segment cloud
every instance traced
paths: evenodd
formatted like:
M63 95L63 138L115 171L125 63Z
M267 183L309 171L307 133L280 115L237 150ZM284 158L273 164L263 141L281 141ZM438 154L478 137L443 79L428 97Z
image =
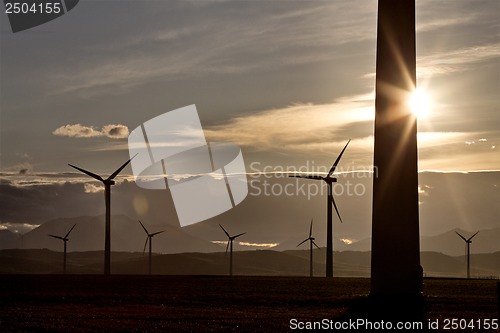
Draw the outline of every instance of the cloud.
M428 55L417 57L417 75L418 79L427 79L437 76L441 76L473 69L473 64L497 59L500 52L500 43L493 44L479 45L461 48L457 48L443 52L442 51ZM361 76L366 79L374 79L376 73L372 72Z
M429 190L432 189L432 186L426 185L420 185L419 184L418 189L419 196L423 196L428 197L429 195Z
M89 184L89 177L79 172L69 173L45 173L35 172L27 174L22 174L17 171L7 171L5 172L0 172L0 183L8 183L15 187L24 187L50 185L63 185L69 182L74 183L80 183ZM133 181L134 177L133 175L120 174L114 180L118 183L125 181ZM96 181L96 185L101 183Z
M421 78L428 78L437 75L445 75L457 72L460 72L472 69L471 64L497 59L500 52L500 43L493 43L495 44L478 45L450 50L445 52L441 52L421 57L417 61L417 75Z
M228 122L204 129L205 134L210 141L228 141L260 151L304 151L329 147L336 142L343 142L350 138L364 138L370 136L372 125L368 125L372 120L374 115L373 108L373 98L372 94L345 97L328 104L296 104L285 107L258 111L230 119Z
M58 136L63 136L81 138L97 137L102 136L102 132L99 131L92 127L83 126L80 124L76 124L74 125L65 125L58 128L53 131L52 134Z
M102 133L108 137L117 139L126 138L128 137L129 133L128 127L124 125L104 125L102 129Z
M374 38L372 30L375 23L375 4L362 1L351 1L343 3L329 2L316 2L296 3L287 1L274 3L258 2L235 3L211 1L200 7L196 2L182 4L182 18L167 19L174 15L176 3L170 3L166 6L156 6L155 18L161 14L161 22L173 21L175 25L168 23L158 26L152 18L144 13L155 5L141 8L130 14L136 18L143 17L141 29L130 30L127 25L114 41L97 39L94 47L100 50L100 58L86 58L75 66L74 61L49 73L51 83L58 86L57 93L75 92L100 94L110 90L121 92L156 79L174 80L187 77L197 77L201 75L240 74L261 70L281 68L326 61L343 56L335 46L357 43ZM110 1L109 6L115 5Z
M500 172L441 173L432 172L419 173L420 191L424 190L428 195L420 195L422 235L431 235L458 227L466 230L498 227L500 184ZM248 196L244 204L213 219L188 228L193 235L209 240L219 240L221 246L226 247L228 241L222 239L222 232L217 224L232 226L232 230L247 231L252 244L262 244L284 243L289 239L297 237L296 245L303 239L304 223L309 223L311 216L316 220L323 221L327 218L324 203L324 196L318 195L307 200L305 195L299 194L291 196L284 194L278 195ZM72 174L63 173L53 176L54 184L18 186L8 181L10 177L2 177L0 185L0 226L8 222L13 226L25 224L37 225L56 218L100 215L106 212L102 193L86 193L84 184L97 182L75 179ZM164 223L178 225L175 209L170 195L165 191L144 190L139 188L132 182L123 181L112 187L112 215L121 214L153 224ZM343 218L347 223L337 225L339 238L353 240L366 238L370 232L371 194L372 179L348 175L340 178L336 186L345 185L349 180L353 184L360 184L368 190L364 196L340 195L337 202ZM272 185L305 184L306 190L308 181L302 181L298 184L288 178L272 178L262 177L254 184L263 189L267 180ZM324 244L324 228L317 228L317 245ZM138 209L137 202L147 202L142 211Z
M129 131L127 126L119 124L117 125L104 125L100 131L94 127L84 126L80 124L75 124L73 125L69 124L60 127L54 130L51 134L58 136L63 136L77 138L84 138L101 137L105 136L114 139L120 139L127 138L129 134Z
M374 97L372 93L340 98L331 103L323 104L296 104L285 107L258 111L235 117L224 123L209 127L203 130L209 141L229 141L244 147L251 151L280 153L310 156L338 150L348 139L352 139L349 149L349 159L354 163L361 165L372 165L373 142ZM500 170L500 159L495 154L494 143L500 140L497 134L485 132L429 131L422 130L418 134L419 158L419 169L424 170ZM477 142L472 149L467 149L470 142Z
M285 107L258 111L235 117L224 123L209 127L203 130L209 141L230 141L246 148L250 151L294 154L309 156L338 150L348 139L352 139L349 149L349 159L358 164L365 165L372 165L374 102L372 94L342 97L329 104L296 104ZM419 164L421 170L495 170L500 168L500 159L494 154L495 150L491 148L500 138L497 134L485 132L431 131L421 130L418 134L418 143L420 155ZM476 142L473 150L467 148L466 142Z
M62 217L94 216L105 213L105 203L100 186L100 182L95 182L88 177L84 178L79 178L70 173L62 173L49 175L35 174L23 177L27 180L22 182L22 177L17 174L7 175L3 172L0 176L0 221L15 224L27 223L35 225L54 219ZM112 198L113 202L113 214L123 214L151 221L168 221L174 225L178 222L172 202L168 200L166 191L155 191L140 189L132 182L123 179L113 186ZM148 203L148 210L139 212L133 203L139 198Z
M419 33L438 30L442 28L449 28L453 26L468 24L472 22L478 18L478 14L470 13L464 16L458 17L439 17L422 22L418 22L417 27L417 33Z
M29 174L33 172L33 165L29 162L23 162L11 166L5 167L4 170L6 172L12 172L21 175L25 175Z
M497 133L475 132L423 132L418 133L419 147L419 170L426 170L496 170L500 169L500 158L496 152L491 149L491 143L500 141L500 137ZM487 135L487 139L483 138Z
M237 242L238 245L243 246L249 247L264 248L270 248L275 247L279 245L279 243L260 243L242 242ZM228 241L212 240L210 241L214 244L218 244L226 246L228 243Z
M238 242L238 244L242 246L253 247L259 247L270 248L275 247L279 245L279 243L258 243L242 242Z
M96 193L105 191L103 186L97 186L91 183L85 183L84 186L84 192L87 193Z
M16 223L4 222L5 223L0 223L0 230L8 230L14 233L19 234L24 234L40 226L39 224L20 223Z
M315 154L336 151L344 140L354 137L348 152L364 152L367 161L371 160L373 117L350 118L351 106L365 109L366 113L373 115L373 101L349 104L340 99L327 103L334 97L362 92L365 85L372 90L373 80L359 80L360 76L375 69L376 2L356 1L271 2L192 2L178 7L180 3L149 2L147 7L136 3L120 12L120 18L110 31L104 17L96 17L91 25L78 24L86 29L75 29L87 52L82 52L70 41L51 45L56 39L36 41L53 46L42 48L40 59L51 59L42 65L37 61L28 61L33 55L27 52L25 58L8 51L3 54L9 79L16 79L8 85L11 106L19 103L27 111L26 103L33 103L39 91L33 89L38 77L46 81L42 87L55 93L72 92L61 98L47 99L58 104L45 106L54 110L79 109L88 102L74 97L93 91L103 95L95 99L96 104L108 105L108 92L132 87L130 95L110 98L126 108L125 114L120 107L113 110L129 117L126 124L143 122L142 115L130 111L138 106L130 100L140 101L139 96L165 108L193 98L206 110L202 120L218 121L248 110L255 110L255 119L249 113L207 129L213 137L238 142L254 151L306 153L305 159ZM470 70L481 61L493 62L499 44L492 33L477 34L479 30L492 25L498 5L474 5L475 10L469 10L473 5L466 1L456 1L452 4L423 1L418 4L420 14L418 48L423 75L451 80L446 82L434 81L437 88L451 90L456 83L468 82L485 91L494 90L494 82L487 87L470 76L483 73ZM451 130L455 131L480 130L482 123L471 129L472 124L483 120L490 126L495 123L481 105L458 105L462 99L470 103L485 104L488 100L463 89L452 93L448 107L435 131ZM51 123L44 131L48 133L60 125L53 134L71 137L124 137L127 129L99 127L104 124L93 120L100 108L90 108L82 125L75 122ZM97 151L127 149L126 140L92 140L90 150ZM468 69L467 78L455 79L447 74ZM54 159L52 164L38 164L58 170L63 163ZM35 63L39 72L16 70ZM33 134L26 128L17 127L27 133L17 136L32 140ZM120 4L107 1L100 5L113 10ZM478 117L458 116L466 109L473 111ZM493 115L499 100L493 95L487 96L497 104L489 107ZM62 59L50 56L54 50L67 56ZM165 101L165 90L178 97ZM248 120L255 120L256 127L244 125ZM48 152L53 154L57 147L47 145ZM140 114L156 113L157 107ZM490 148L498 146L498 142L491 142ZM276 161L282 156L273 155Z
M20 158L23 159L27 160L31 160L32 158L29 154L25 153L15 153L15 156Z

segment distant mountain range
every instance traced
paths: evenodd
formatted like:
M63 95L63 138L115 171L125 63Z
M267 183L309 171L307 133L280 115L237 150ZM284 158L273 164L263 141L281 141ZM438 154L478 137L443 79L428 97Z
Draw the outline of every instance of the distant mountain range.
M234 273L238 275L282 276L309 276L309 250L297 250L281 252L269 250L259 250L257 251L239 251L234 254ZM153 256L153 274L184 275L226 275L228 271L228 263L229 257L219 251L214 253L188 253L157 255ZM0 274L45 274L62 273L62 253L48 250L16 250L0 250ZM453 257L434 252L422 252L421 261L425 276L440 277L465 277L466 272L465 256ZM365 277L370 276L370 252L359 252L346 251L334 253L334 276ZM68 273L75 274L101 274L103 270L103 251L93 251L91 252L73 252L68 254ZM147 256L140 252L112 252L112 274L146 274L148 265ZM495 253L471 255L471 269L472 277L479 278L500 278L500 252ZM325 248L314 250L314 268L315 276L325 276Z
M465 255L465 243L457 234L457 232L467 238L473 235L477 231L468 231L457 228L435 236L420 236L420 245L421 251L438 252L453 256ZM500 228L494 228L496 229L480 230L477 236L473 237L471 248L471 253L491 253L500 251ZM337 245L337 249L341 250L362 251L371 251L371 238L367 238L349 245L341 243Z
M104 231L105 227L104 216L97 216L93 217L62 218L49 221L27 233L9 241L2 242L0 248L39 249L47 249L55 251L62 251L63 245L61 241L48 236L49 234L63 236L76 224L75 228L69 236L68 247L68 252L75 251L98 251L103 249L104 243ZM159 226L144 224L150 233L165 230L165 232L153 237L153 248L155 252L164 253L203 252L210 252L223 251L224 247L186 233L181 228L168 225ZM143 252L146 238L146 234L137 220L133 220L123 215L113 215L111 229L111 245L112 251Z
M54 251L62 251L62 242L47 236L50 234L63 236L75 223L76 226L69 238L68 251L99 251L103 249L104 239L104 216L83 216L75 218L60 218L49 221L23 235L18 235L6 230L0 230L0 249L48 249ZM153 238L153 252L165 254L195 252L207 253L224 251L226 245L222 243L216 244L211 241L225 241L225 237L216 224L211 230L211 234L207 232L207 228L182 228L169 225L150 225L143 221L150 232L167 230ZM137 252L143 250L146 236L138 221L123 215L112 215L111 243L112 251L119 252ZM452 256L465 255L465 242L455 233L458 232L467 237L471 236L476 230L468 230L455 229L435 236L421 236L421 251L441 253ZM478 235L474 238L471 247L471 254L500 252L500 228L487 230L480 230ZM349 243L335 237L334 247L336 251L371 251L371 239L367 238L356 242ZM303 240L304 236L292 236L282 241L275 241L278 245L272 248L275 251L295 250L297 245ZM250 248L235 242L235 251L247 250ZM251 239L251 234L246 234L247 239L240 238L242 242Z
M0 230L0 263L0 273L60 273L62 269L62 242L47 235L51 234L63 236L72 226L76 224L68 243L68 271L72 273L91 274L101 274L103 268L104 216L64 218L49 221L23 235L17 235L7 230ZM166 230L153 238L154 264L154 272L158 274L226 274L228 269L228 257L224 254L225 244L211 242L225 240L223 233L214 228L218 236L211 239L201 231L206 228L183 228L166 225L150 225L144 223L150 232ZM269 250L256 250L248 251L248 247L235 242L234 267L235 273L243 275L309 275L309 253L307 249L296 249L297 244L305 237L291 237ZM468 238L473 232L456 229L436 236L429 237L425 236L421 237L421 262L426 276L464 277L466 269L465 244L456 231ZM144 274L147 270L147 257L143 252L146 236L138 221L123 215L113 215L112 220L112 271L116 274ZM500 228L489 230L481 230L472 242L472 275L484 277L500 276ZM336 276L370 276L370 238L348 244L335 239L334 268ZM323 276L325 271L325 247L314 250L314 269L317 276Z
M14 244L15 241L19 236L12 232L6 229L2 229L4 230L0 230L0 245L3 249L6 246L12 247L15 243Z

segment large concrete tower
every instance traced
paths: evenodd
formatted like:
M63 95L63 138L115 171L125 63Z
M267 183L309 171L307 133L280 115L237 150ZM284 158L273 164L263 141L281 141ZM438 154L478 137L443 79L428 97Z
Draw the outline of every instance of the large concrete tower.
M410 110L408 99L416 87L415 5L415 0L378 0L378 9L376 80L374 165L375 166L373 196L372 231L371 295L394 295L419 294L422 286L422 270L420 264L417 150L417 136L416 117Z

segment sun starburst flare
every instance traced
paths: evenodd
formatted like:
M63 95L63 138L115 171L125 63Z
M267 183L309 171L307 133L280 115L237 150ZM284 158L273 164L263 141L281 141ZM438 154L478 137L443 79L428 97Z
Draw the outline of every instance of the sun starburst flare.
M428 116L430 111L432 102L430 97L428 93L421 89L416 89L411 95L408 102L410 107L413 114L419 118L424 118Z

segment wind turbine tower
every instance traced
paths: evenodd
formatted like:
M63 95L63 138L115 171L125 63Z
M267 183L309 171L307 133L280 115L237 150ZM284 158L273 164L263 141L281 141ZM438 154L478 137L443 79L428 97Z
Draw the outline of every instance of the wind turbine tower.
M233 274L233 243L234 239L243 235L247 233L241 233L237 235L233 236L230 236L228 232L219 224L219 225L224 232L228 238L228 242L226 248L226 255L229 247L230 249L230 258L229 271L229 275L232 276Z
M307 238L297 245L297 247L298 247L307 241L311 242L310 243L310 277L313 277L313 244L316 248L320 249L314 241L315 239L316 238L312 237L312 229L313 219L311 219L309 237Z
M423 273L420 262L417 150L417 128L416 117L411 111L409 100L416 87L415 4L415 0L378 0L378 7L375 117L374 140L374 158L372 224L371 295L420 295L423 282Z
M152 273L152 238L156 235L164 232L165 230L153 233L151 233L151 235L139 219L139 222L144 230L147 236L143 251L144 253L149 240L149 263L148 274L151 275Z
M470 279L470 245L472 242L472 238L476 236L479 232L479 231L477 232L469 238L467 239L463 236L460 233L456 232L458 236L460 236L466 243L466 247L467 265L467 279Z
M108 178L104 179L100 176L91 172L75 166L70 164L68 165L91 177L102 182L105 187L105 197L106 213L105 236L105 247L104 270L104 275L110 275L110 259L111 255L110 226L110 207L111 203L110 198L111 190L111 186L115 184L114 178L125 168L136 155L130 159L126 162L112 174Z
M76 225L77 224L74 224L71 229L67 232L67 234L63 237L58 236L49 234L48 236L58 239L62 240L64 243L63 266L63 274L66 274L67 268L66 269L67 257L67 241L69 241L68 237L71 232Z
M327 226L326 267L326 277L333 277L333 237L332 208L332 204L335 209L341 223L342 223L342 220L335 202L332 191L332 183L337 182L337 178L333 177L333 175L339 163L342 156L348 145L351 140L349 140L339 155L331 168L326 176L312 175L290 175L289 177L310 179L317 180L322 180L327 183Z

